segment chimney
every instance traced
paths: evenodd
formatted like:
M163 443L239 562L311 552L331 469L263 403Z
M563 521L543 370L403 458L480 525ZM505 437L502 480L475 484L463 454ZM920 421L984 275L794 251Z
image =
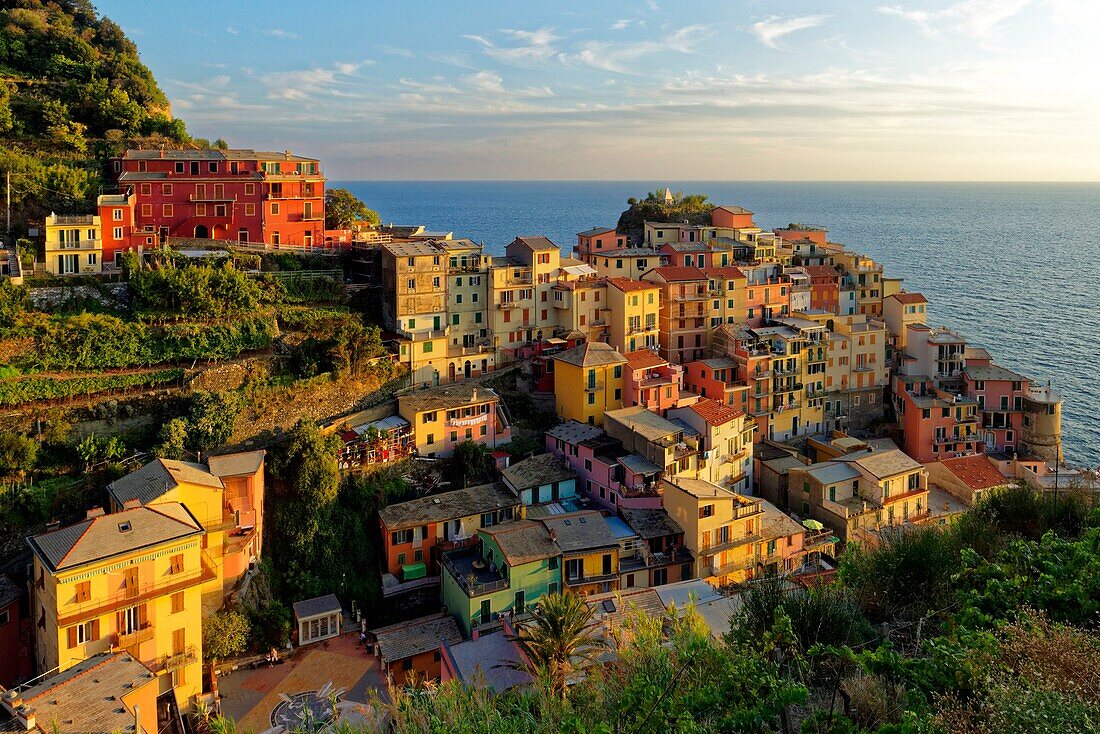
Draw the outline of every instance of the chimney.
M125 510L138 508L142 506L141 500L136 498L126 500L123 504L123 509Z
M22 705L23 701L22 696L19 690L14 688L3 693L3 703L4 707L10 714L14 715L15 711Z
M552 541L556 541L557 535L556 530L552 528L550 529L549 530L549 534L550 538Z
M106 513L101 506L93 506L87 510L86 515L86 519L91 519L102 516Z
M60 521L55 519L50 521L46 524L46 532L51 532L60 529Z
M480 635L479 626L474 626L471 631L471 641L475 641L479 639Z
M141 725L140 716L140 706L136 705L134 707L134 728L135 734L143 734L143 730Z

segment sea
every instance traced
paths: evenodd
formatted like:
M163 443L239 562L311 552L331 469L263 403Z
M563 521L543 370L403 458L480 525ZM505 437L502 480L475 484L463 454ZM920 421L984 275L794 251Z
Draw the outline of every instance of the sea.
M674 191L708 194L713 203L743 206L755 212L756 224L769 229L795 222L827 227L831 240L868 255L885 266L888 276L904 278L904 289L922 292L930 302L929 324L956 329L972 344L989 349L998 363L1044 384L1048 379L1063 398L1063 444L1068 462L1079 466L1100 467L1100 184L1028 183L907 183L678 181L657 182L619 181L347 181L330 183L351 190L388 223L418 224L484 243L487 253L498 254L518 235L544 235L568 250L576 242L575 233L597 226L614 226L628 199L668 186Z

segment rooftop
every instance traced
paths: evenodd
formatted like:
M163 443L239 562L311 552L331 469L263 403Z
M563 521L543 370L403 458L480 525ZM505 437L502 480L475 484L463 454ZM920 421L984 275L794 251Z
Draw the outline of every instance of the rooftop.
M544 236L519 236L513 241L522 244L534 251L538 251L555 250L559 249L557 245Z
M740 215L748 214L750 215L755 213L743 207L732 205L721 205L714 208L717 210L722 210L734 214L742 214Z
M444 256L448 251L439 244L431 240L421 240L423 241L392 243L383 245L383 249L396 257Z
M648 440L655 441L682 431L680 427L656 414L641 406L633 406L616 410L604 412L605 423L609 420L621 423Z
M656 289L658 287L650 282L643 281L620 277L608 278L606 282L611 285L624 292L631 292Z
M550 436L571 444L577 444L585 440L599 436L604 433L601 428L572 419L553 427L545 433Z
M912 304L927 303L927 299L922 294L913 292L903 292L890 295L900 303L909 305Z
M24 591L16 584L5 574L0 574L0 609L3 609L22 597Z
M666 282L677 282L703 280L707 280L707 275L699 268L684 266L662 266L649 271L659 276Z
M556 544L563 552L568 553L615 546L619 541L599 511L586 511L569 515L548 517L540 520L551 534Z
M532 677L527 671L522 669L523 658L515 644L501 630L489 633L482 633L476 640L472 639L448 646L451 659L454 663L458 677L467 685L474 686L486 685L496 692L500 693L517 686L524 686L532 683Z
M590 237L608 233L613 233L617 230L613 227L596 227L594 228L577 233L577 236L582 237Z
M655 474L661 471L661 468L643 456L633 453L631 453L619 458L619 463L631 472L644 475Z
M585 342L585 343L553 356L555 360L581 367L590 367L607 365L622 364L627 362L625 357L608 344L600 342Z
M665 510L660 508L620 508L623 521L643 539L648 539L680 534L684 532L675 520L669 516Z
M963 369L964 374L972 380L981 381L1015 381L1026 382L1029 378L1002 367L994 364L986 365L971 365L967 364Z
M879 479L887 478L902 473L921 469L922 465L898 449L890 449L883 451L878 451L860 456L848 455L838 458L843 461L851 461L861 467L873 476Z
M213 474L202 464L159 458L107 485L108 492L120 506L131 500L136 500L144 505L154 501L179 485L183 483L210 487L223 488L222 480Z
M335 595L330 594L322 596L294 602L292 606L294 615L297 620L306 619L327 614L340 613L342 609L340 602Z
M668 361L663 358L655 351L648 349L642 349L626 353L625 358L631 370L637 370L648 369L660 366L667 365Z
M1003 485L1011 482L997 468L995 464L984 454L978 454L973 456L945 459L941 459L941 464L968 487L974 490L980 490Z
M157 159L176 160L211 160L215 161L226 160L285 161L300 162L319 162L319 159L293 155L288 151L278 152L256 151L249 149L190 149L170 150L152 149L148 150L138 149L128 149L122 157L127 160L153 160Z
M721 499L732 500L740 504L742 499L740 495L732 491L703 480L680 477L672 479L663 479L662 484L666 489L671 486L676 488L698 499Z
M813 477L824 486L838 482L857 480L861 476L860 472L848 463L835 461L825 461L803 467L805 472ZM802 467L790 467L798 469Z
M485 484L451 491L389 505L379 511L379 516L388 531L396 530L481 514L516 505L520 502L515 494L502 481Z
M743 415L742 411L708 398L702 398L687 408L699 416L710 425L723 425L730 422Z
M417 655L439 649L444 642L449 645L461 643L462 636L454 616L437 614L372 630L377 642L380 655L383 663L388 664L413 657Z
M538 487L575 478L576 475L565 460L553 454L546 453L538 455L513 463L502 471L502 477L517 491L534 487Z
M263 449L258 451L240 452L208 457L207 461L210 473L218 477L230 477L254 474L262 467L266 452Z
M398 396L399 406L412 408L415 412L421 412L429 410L445 410L480 403L499 400L497 393L489 388L475 384L465 383L459 383L442 387L422 389L417 390Z
M33 709L40 727L45 730L56 724L57 731L67 734L99 734L107 732L129 733L135 731L135 715L122 701L122 697L149 684L155 684L156 676L127 652L103 653L93 655L61 673L45 679L21 691L24 705ZM0 724L0 729L7 731L16 730Z
M523 520L508 522L482 529L478 531L491 537L500 548L510 566L516 566L559 555L560 551L552 540L545 526L539 522Z
M204 533L204 529L183 505L176 503L165 503L149 507L139 507L85 520L63 528L30 537L27 541L35 553L55 572L72 568L96 561Z
M769 539L788 537L805 533L805 528L771 503L765 500L761 500L761 507L764 513L762 520L762 534Z

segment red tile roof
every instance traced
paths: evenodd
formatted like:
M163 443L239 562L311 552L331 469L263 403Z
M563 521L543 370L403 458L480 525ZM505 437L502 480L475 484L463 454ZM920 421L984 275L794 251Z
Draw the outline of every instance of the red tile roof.
M607 278L607 283L616 287L621 291L625 292L646 290L650 290L659 287L651 282L647 282L620 277Z
M732 279L746 279L747 277L741 269L733 266L705 268L702 271L709 277L715 277L727 280Z
M702 398L689 407L710 425L722 425L731 421L743 414L741 411L708 398Z
M648 349L643 349L630 352L625 354L630 370L636 370L645 369L668 364L667 360L663 359L656 353Z
M1009 480L1001 473L989 458L984 455L976 455L965 457L944 459L940 462L953 474L972 489L977 490L986 489L1006 484Z
M808 265L801 268L811 277L839 277L839 272L831 266L825 265Z
M926 299L921 293L903 292L902 293L892 294L894 298L903 304L927 303Z
M653 269L651 272L659 275L667 282L702 280L707 280L706 274L698 268L687 266L665 266Z

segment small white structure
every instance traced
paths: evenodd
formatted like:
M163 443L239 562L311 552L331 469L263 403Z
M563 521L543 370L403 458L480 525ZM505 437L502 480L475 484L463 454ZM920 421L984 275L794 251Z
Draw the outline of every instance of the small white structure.
M342 610L340 603L334 594L324 596L293 603L293 611L298 631L298 645L302 646L339 636L341 632Z

